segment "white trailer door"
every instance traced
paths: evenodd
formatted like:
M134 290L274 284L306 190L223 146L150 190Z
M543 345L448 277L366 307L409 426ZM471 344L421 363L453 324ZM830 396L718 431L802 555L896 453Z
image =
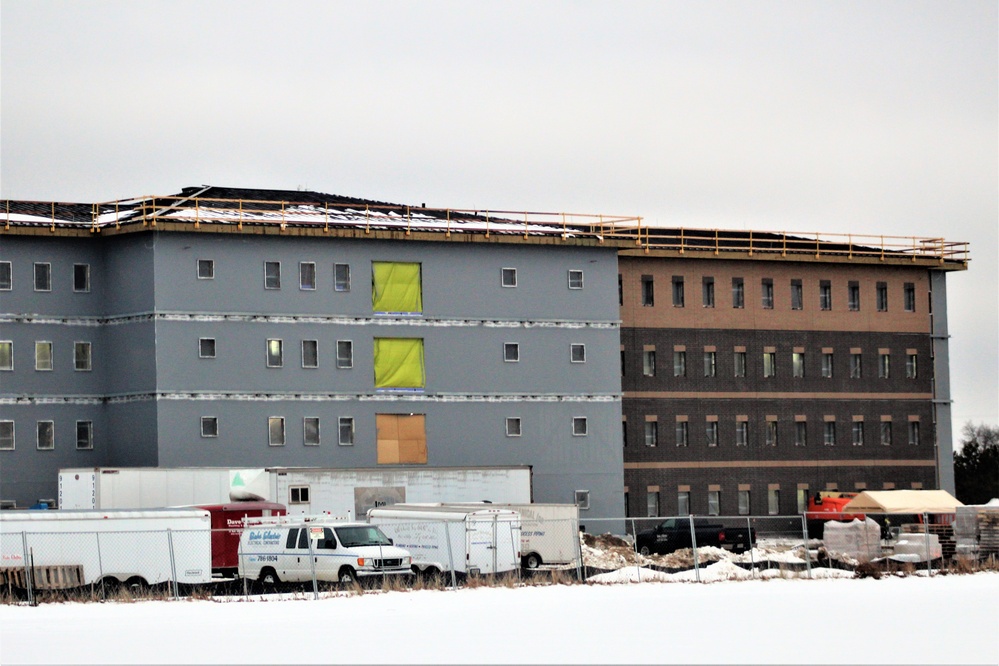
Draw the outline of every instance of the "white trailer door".
M495 516L469 516L466 520L466 570L478 569L480 574L490 574L496 572L496 541L495 537L496 525Z

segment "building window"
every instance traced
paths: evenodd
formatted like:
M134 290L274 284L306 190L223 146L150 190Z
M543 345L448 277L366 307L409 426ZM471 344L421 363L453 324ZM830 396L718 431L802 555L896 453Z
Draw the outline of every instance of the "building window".
M623 448L627 448L628 444L628 429L626 420L622 420L622 436Z
M0 291L7 291L12 289L12 265L10 261L0 261Z
M852 425L852 446L862 446L864 443L864 421L854 421Z
M211 359L216 357L216 342L215 338L199 338L199 358Z
M586 359L585 344L577 343L570 344L570 358L572 363L585 363Z
M626 374L626 354L623 348L620 352L620 374L623 378Z
M906 367L906 379L917 379L917 354L911 353L907 354Z
M676 445L678 447L684 447L688 446L688 421L677 421L675 425Z
M822 352L822 367L821 369L822 377L827 378L833 378L833 353L829 352Z
M799 279L793 279L790 284L791 290L791 310L803 310L803 294L802 281Z
M834 446L836 439L836 423L833 421L826 421L824 424L824 445L829 446Z
M355 426L353 417L339 417L338 422L338 444L341 446L353 446L355 439Z
M773 309L774 305L774 299L773 280L770 278L763 278L761 282L761 305L763 309Z
M827 311L832 309L832 298L831 285L830 281L820 281L819 306L821 310Z
M807 422L801 421L797 421L795 424L795 446L807 446Z
M265 264L265 289L280 289L281 285L281 267L280 262L268 261Z
M214 279L214 260L208 259L199 259L197 262L197 276L199 280L209 280Z
M804 353L800 352L792 352L792 376L796 378L803 378L805 375L805 364Z
M320 419L317 417L303 417L303 444L306 446L320 446Z
M681 308L685 306L684 281L684 276L673 276L672 281L672 296L673 306Z
M520 358L519 353L519 343L504 343L504 362L519 362Z
M299 266L300 280L300 290L316 290L316 264L313 262L300 262Z
M848 283L848 309L852 311L860 311L860 287L858 282L852 281Z
M732 278L732 302L733 308L744 308L744 299L745 295L744 290L744 283L743 278Z
M587 436L588 432L588 422L586 417L573 417L572 422L572 432L573 436Z
M746 371L747 361L746 352L742 351L736 351L734 354L734 377L746 377Z
M306 504L310 503L310 495L308 486L291 486L289 489L289 504Z
M619 306L624 306L624 297L623 276L620 274L618 274L618 288Z
M522 433L522 427L521 418L517 417L507 417L505 424L506 437L520 437Z
M778 445L778 422L773 420L768 420L766 423L766 431L765 436L766 446L775 447Z
M318 340L303 340L301 352L302 356L302 368L316 368L319 366L318 355Z
M644 431L645 445L649 447L656 447L658 444L658 425L656 421L646 421L645 424Z
M283 341L280 339L267 339L267 367L283 367Z
M268 442L270 446L285 446L285 421L284 417L268 417Z
M14 421L10 420L0 421L0 450L15 450L15 432Z
M426 374L424 359L424 338L375 338L373 352L375 388L394 390L417 390L425 388Z
M40 371L51 371L53 368L52 342L46 341L35 341L35 370Z
M708 421L705 426L706 442L708 447L716 447L718 444L718 421Z
M713 277L702 277L702 305L706 308L715 308L715 286Z
M659 491L648 491L647 496L647 517L655 517L659 516Z
M880 443L884 446L890 446L892 441L892 421L882 421L880 425Z
M916 300L914 283L904 283L904 308L906 312L916 312Z
M501 268L501 286L507 288L513 288L517 287L517 268Z
M76 445L77 450L89 450L93 449L93 425L92 421L87 420L85 421L76 421L76 436L77 440Z
M643 375L649 377L655 376L656 368L656 352L653 350L643 351Z
M654 281L653 276L647 275L643 275L641 278L641 301L643 306L650 307L654 306Z
M763 352L763 377L774 377L776 373L776 352Z
M850 356L850 377L855 379L862 378L862 354L852 352Z
M686 516L690 514L690 495L689 491L678 491L677 498L678 516Z
M686 363L685 365L686 355L685 351L673 351L674 377L686 377Z
M574 490L574 502L580 510L588 510L590 507L590 490Z
M748 432L748 421L736 421L736 433L735 446L748 446L749 433Z
M908 428L908 437L909 445L914 446L918 446L920 443L920 425L919 421L909 421Z
M218 435L218 421L217 417L211 416L203 416L200 421L201 427L201 438L216 438Z
M885 379L889 378L890 364L890 355L887 353L879 353L878 373L880 378Z
M716 377L716 352L712 351L705 351L703 354L703 369L705 377Z
M334 289L338 292L349 292L351 279L350 276L350 268L349 264L339 263L334 263Z
M73 276L74 280L73 287L74 292L90 292L90 264L74 264L74 271Z
M708 493L708 515L720 515L720 491L714 490L710 490Z
M0 341L0 370L5 371L13 371L13 345L12 341Z
M807 512L809 496L809 492L808 488L798 488L796 491L796 497L797 513L801 514Z
M768 489L768 511L769 515L780 515L780 493L779 489Z
M750 515L750 490L738 490L738 511L739 515Z
M352 341L348 340L338 340L336 344L337 354L337 361L336 359L337 368L343 369L352 368Z
M86 341L78 341L74 343L74 367L75 371L90 371L92 368L91 343Z
M584 283L584 275L582 270L568 270L568 289L583 289Z
M38 450L54 450L54 422L49 420L44 421L38 421L36 425L36 446Z
M45 292L51 291L51 263L34 263L34 291Z
M876 287L877 310L880 312L886 312L888 309L888 288L886 282L877 282Z

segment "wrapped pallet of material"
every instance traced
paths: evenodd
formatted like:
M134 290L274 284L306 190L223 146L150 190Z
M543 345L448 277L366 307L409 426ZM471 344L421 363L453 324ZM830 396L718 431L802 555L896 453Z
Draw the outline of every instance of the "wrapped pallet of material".
M870 519L863 520L855 519L849 522L829 521L825 523L823 534L823 545L831 558L852 560L858 563L864 563L881 557L881 528L876 522Z
M942 550L938 535L934 534L914 533L902 533L895 544L893 554L890 559L902 562L924 562L941 558ZM927 557L927 547L930 552Z

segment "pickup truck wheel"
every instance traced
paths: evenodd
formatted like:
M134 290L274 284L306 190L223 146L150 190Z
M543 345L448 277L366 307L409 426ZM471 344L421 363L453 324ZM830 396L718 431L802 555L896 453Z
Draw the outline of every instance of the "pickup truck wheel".
M646 556L646 557L650 555L650 550L648 546L642 546L639 551L642 556Z
M355 582L357 578L354 569L348 566L345 566L340 569L338 579L341 584L347 584Z
M524 557L523 566L527 569L537 569L542 563L542 558L536 553L531 553Z
M258 579L262 584L271 586L280 583L280 579L273 568L267 567L261 571Z

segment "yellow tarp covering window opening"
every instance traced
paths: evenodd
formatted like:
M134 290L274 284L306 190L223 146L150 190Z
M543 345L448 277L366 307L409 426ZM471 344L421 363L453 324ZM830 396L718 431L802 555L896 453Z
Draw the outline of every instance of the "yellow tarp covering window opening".
M421 263L383 262L372 262L373 286L372 296L373 302L373 311L378 312L409 313L422 313Z
M376 338L374 342L374 368L376 389L419 389L425 386L423 338Z
M428 460L425 426L425 414L376 414L377 464L426 464Z

